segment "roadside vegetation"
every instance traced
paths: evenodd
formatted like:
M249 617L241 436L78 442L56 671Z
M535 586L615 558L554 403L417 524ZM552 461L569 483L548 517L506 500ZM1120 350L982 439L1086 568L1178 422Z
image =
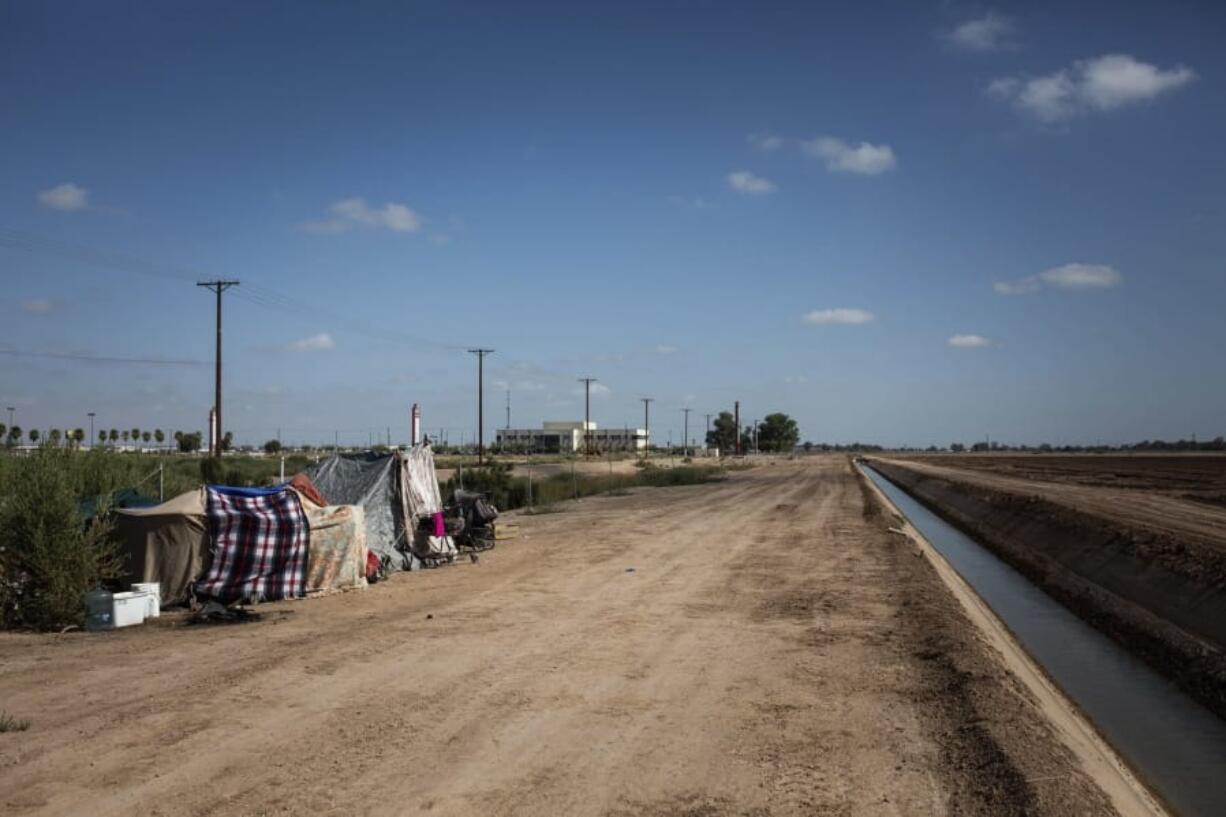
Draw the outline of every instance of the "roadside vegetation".
M683 465L671 468L646 467L627 474L558 474L542 479L512 476L510 464L493 463L479 468L466 468L463 473L463 489L487 494L494 505L501 510L510 510L532 506L534 513L560 512L559 503L592 495L623 491L636 487L660 487L709 483L726 479L726 469L720 466ZM441 485L445 497L461 484L454 476Z

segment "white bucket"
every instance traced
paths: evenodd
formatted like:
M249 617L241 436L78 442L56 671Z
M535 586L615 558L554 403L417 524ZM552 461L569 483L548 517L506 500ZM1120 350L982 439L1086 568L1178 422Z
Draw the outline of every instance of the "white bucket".
M134 583L131 590L136 593L144 593L147 597L147 618L154 618L160 617L160 582L149 582L145 583Z
M113 626L117 628L144 623L148 609L148 595L144 593L127 592L112 594L112 618Z

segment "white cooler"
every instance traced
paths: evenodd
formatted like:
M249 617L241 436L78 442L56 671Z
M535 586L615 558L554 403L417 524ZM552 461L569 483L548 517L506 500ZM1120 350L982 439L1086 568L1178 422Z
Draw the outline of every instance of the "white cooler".
M142 593L146 595L147 599L147 618L154 618L160 617L160 582L149 582L147 583L134 583L131 590L135 593Z

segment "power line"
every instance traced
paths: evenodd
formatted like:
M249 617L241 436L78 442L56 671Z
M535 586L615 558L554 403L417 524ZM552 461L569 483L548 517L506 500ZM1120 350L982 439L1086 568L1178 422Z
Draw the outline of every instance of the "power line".
M51 352L43 351L33 351L14 349L0 349L0 355L20 357L34 357L71 360L90 362L157 365L186 366L198 366L205 365L206 361L183 359L139 358L84 354Z

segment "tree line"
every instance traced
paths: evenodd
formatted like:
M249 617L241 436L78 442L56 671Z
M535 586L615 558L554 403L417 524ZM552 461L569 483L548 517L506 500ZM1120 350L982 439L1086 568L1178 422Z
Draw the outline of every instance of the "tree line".
M770 413L760 422L746 426L739 431L740 443L739 447L742 452L751 451L779 453L792 451L799 442L799 430L796 421L783 413ZM738 449L738 431L735 418L732 412L724 411L719 413L712 423L712 429L706 433L706 446L718 448L721 453L735 453Z

